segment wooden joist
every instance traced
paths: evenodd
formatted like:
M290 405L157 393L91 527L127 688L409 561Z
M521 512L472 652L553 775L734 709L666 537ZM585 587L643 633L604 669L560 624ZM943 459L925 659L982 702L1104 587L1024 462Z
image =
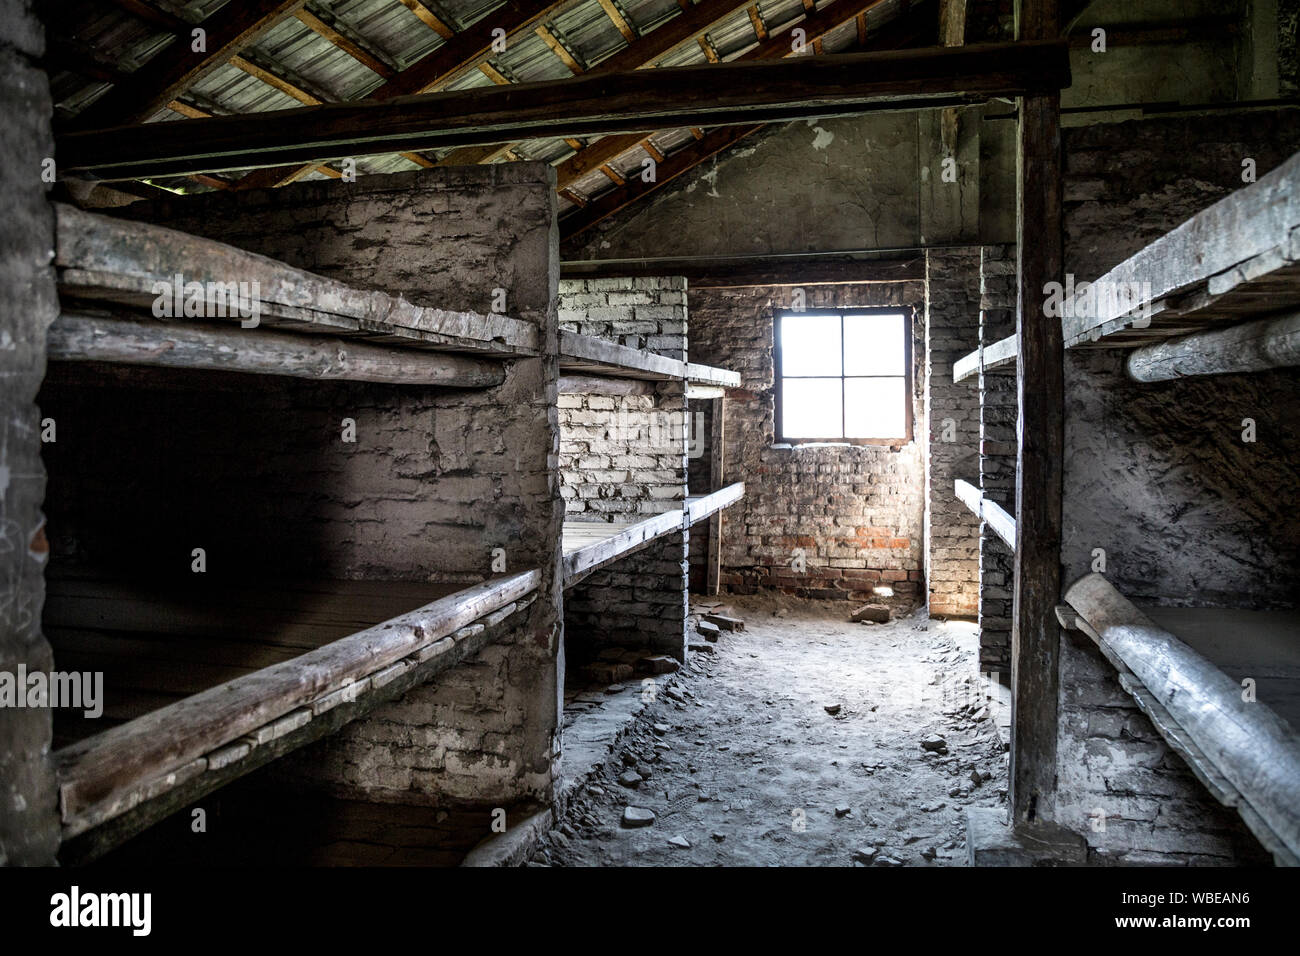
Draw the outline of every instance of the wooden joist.
M187 288L192 282L208 316L234 292L248 295L256 302L259 324L340 335L359 336L393 345L501 355L536 355L539 338L536 326L510 316L451 311L421 306L382 292L363 290L215 241L154 225L112 218L56 203L58 241L55 260L63 300L91 300L151 309L160 295L183 300L189 293L177 290L178 275ZM231 325L240 321L240 316L227 316Z
M685 380L699 384L735 387L741 383L739 374L729 370L687 362L627 346L605 339L561 329L559 339L560 367L566 374L601 375L656 381Z
M1093 573L1076 582L1067 592L1064 600L1075 616L1063 622L1084 631L1129 680L1121 681L1218 800L1239 810L1244 821L1281 864L1298 865L1300 857L1300 742L1293 728L1261 700L1244 701L1241 686L1210 661L1152 621L1122 595L1101 574Z
M1016 534L1015 519L998 503L982 497L980 490L973 484L959 479L955 481L955 495L979 518L989 526L1006 545L1014 551L1016 546Z
M734 371L695 363L687 363L686 376L688 382L706 386L729 387L739 387L741 383L741 377L739 373Z
M1017 338L1014 334L987 346L973 351L955 362L953 368L953 379L955 383L977 375L982 370L986 373L998 370L1009 370L1015 365L1018 348Z
M745 486L743 482L736 482L708 494L688 497L687 512L687 523L691 525L715 515L723 509L739 501L744 496Z
M62 169L111 180L216 171L291 162L314 163L343 157L554 136L579 136L678 127L849 115L884 109L911 109L980 102L991 97L1055 91L1069 83L1068 53L1063 41L1041 41L807 57L580 76L564 80L418 95L395 101L370 100L263 113L64 134L58 141Z
M385 347L325 336L284 333L226 325L134 319L64 311L48 331L47 351L50 361L99 362L144 366L273 375L320 380L354 380L388 384L476 388L497 386L505 380L505 370L499 361L424 350Z
M1125 366L1131 379L1143 382L1165 381L1191 376L1251 372L1286 367L1300 366L1300 312L1284 316L1258 320L1227 328L1203 332L1140 348L1130 353Z
M838 255L771 254L739 257L716 257L571 260L561 262L561 278L596 278L608 276L685 276L693 289L742 287L766 285L797 285L896 282L925 279L924 258L915 254L890 259L848 254Z
M539 588L540 572L533 570L479 584L307 653L223 684L71 745L55 754L60 806L66 835L72 836L128 810L151 797L149 787L171 789L180 778L205 772L210 755L246 735L260 733L268 741L310 719L315 708L325 708L334 693L348 694L351 686L364 679L385 678L389 668L426 650L459 629L512 604Z

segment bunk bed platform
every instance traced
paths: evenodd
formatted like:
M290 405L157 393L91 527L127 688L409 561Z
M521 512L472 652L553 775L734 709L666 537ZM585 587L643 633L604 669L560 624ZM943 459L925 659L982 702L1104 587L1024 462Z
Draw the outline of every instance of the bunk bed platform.
M1192 375L1231 373L1300 365L1300 153L1255 182L1235 191L1138 251L1082 291L1076 290L1060 304L1064 347L1133 348L1128 360L1129 375L1137 381L1162 381ZM958 359L953 370L954 382L974 377L983 365L985 373L1015 367L1017 340L1013 335Z
M63 721L58 729L65 744L54 752L67 862L92 859L199 797L304 744L312 742L453 665L498 635L497 626L535 599L541 572L531 570L471 586L371 581L322 582L284 586L148 589L138 584L74 578L51 580L46 626L62 669L102 670L107 680L103 718Z
M1016 548L1016 519L996 502L983 498L979 488L972 483L957 479L955 483L955 494L968 508L974 515L984 521L1013 552Z
M739 482L708 494L688 497L685 508L671 510L637 521L566 521L563 526L564 588L570 588L595 571L649 544L659 537L682 530L740 500L744 493L744 482Z
M506 315L446 310L413 304L400 296L356 288L217 241L155 225L113 218L56 203L57 246L55 260L62 303L152 310L161 288L182 310L189 292L175 288L178 282L202 295L208 315L226 307L222 322L213 328L239 327L241 315L229 315L230 295L256 290L259 328L361 340L372 346L383 345L408 349L473 353L498 358L539 355L541 334L533 324Z
M639 349L632 348L609 340L561 329L559 339L560 367L565 374L595 375L656 381L684 380L689 383L718 387L739 387L741 379L738 372L687 362Z
M1070 586L1056 612L1063 628L1085 632L1116 670L1119 682L1165 740L1216 800L1237 812L1278 865L1300 866L1300 737L1296 731L1300 653L1295 626L1299 617L1295 612L1260 612L1210 608L1139 608L1121 595L1102 575L1093 572ZM1253 696L1242 682L1248 677L1256 681Z

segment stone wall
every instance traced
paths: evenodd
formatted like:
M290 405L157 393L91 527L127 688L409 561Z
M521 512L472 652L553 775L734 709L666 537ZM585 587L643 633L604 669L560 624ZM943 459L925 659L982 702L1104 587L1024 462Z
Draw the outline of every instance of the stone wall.
M504 385L474 390L246 380L237 396L221 393L180 399L172 413L176 428L210 433L212 445L233 457L225 464L192 435L178 441L207 469L198 487L225 487L231 501L214 507L213 523L238 511L256 513L285 549L252 557L263 564L312 555L333 573L359 577L478 581L490 575L493 548L504 547L508 572L538 566L544 577L540 595L507 634L456 668L279 764L277 778L363 799L415 803L500 804L549 795L559 707L559 532L563 511L553 464L558 454L556 312L558 285L553 170L541 164L436 169L346 182L308 182L279 189L131 205L123 213L231 243L360 287L380 289L432 307L488 311L504 289L507 314L539 325L544 357L510 361ZM217 530L239 543L255 541L245 522ZM357 443L339 442L339 419L355 418ZM171 456L165 441L145 455Z
M690 294L692 361L734 369L742 376L741 388L729 390L726 409L724 484L745 481L745 499L722 513L723 586L742 593L769 586L810 598L878 600L872 589L884 585L894 589L898 603L915 604L920 594L922 573L923 456L921 447L924 325L919 307L925 291L920 282L804 286L807 307L894 306L917 310L912 323L914 439L901 446L775 445L774 314L792 305L792 286L693 289ZM710 453L707 421L700 450L706 462ZM697 548L692 560L702 565L704 552Z
M1122 593L1138 602L1263 608L1295 605L1294 581L1300 570L1300 523L1286 504L1300 476L1300 442L1292 425L1300 411L1295 370L1140 385L1125 380L1120 351L1072 349L1066 355L1063 586L1067 586L1104 558L1105 574ZM1096 859L1134 863L1246 862L1257 858L1258 848L1233 814L1212 800L1119 686L1112 669L1089 642L1066 635L1061 643L1061 717L1058 750L1057 821L1085 834ZM1300 147L1293 111L1256 112L1245 116L1154 120L1066 131L1066 270L1090 281L1204 207L1242 186L1242 159L1255 158L1260 176ZM1257 441L1242 441L1242 419L1256 419Z
M979 485L984 498L1000 504L1010 515L1015 515L1017 448L1017 383L1013 367L979 374L980 414L980 436ZM980 595L979 599L980 669L989 672L1010 674L1014 578L1014 551L983 522L980 533ZM1016 248L990 245L981 251L980 344L986 348L1016 332Z
M926 390L928 455L926 481L926 572L929 613L934 616L975 618L979 609L980 521L955 494L954 483L958 478L975 484L979 471L978 451L980 428L979 391L972 381L953 382L953 363L976 348L979 338L980 288L980 248L929 250L926 256Z
M5 215L0 220L0 294L4 303L4 318L0 332L0 384L5 410L0 426L0 601L0 670L13 673L22 665L30 671L49 671L52 654L39 626L45 596L43 571L48 553L42 513L46 477L40 457L41 414L35 402L46 361L46 331L59 312L51 259L54 242L54 221L42 177L44 161L55 157L51 128L52 107L47 79L38 62L44 51L44 33L28 0L0 0L0 21L5 31L0 49L0 191L5 197ZM52 864L60 837L54 776L49 760L52 726L50 710L0 708L0 865Z
M682 381L596 380L580 377L564 378L564 391L559 397L561 490L568 520L629 523L685 506L686 491L685 387ZM613 647L685 659L687 531L681 530L590 574L565 596L566 665L576 671ZM560 284L560 327L683 360L687 349L686 280L680 277L567 280Z

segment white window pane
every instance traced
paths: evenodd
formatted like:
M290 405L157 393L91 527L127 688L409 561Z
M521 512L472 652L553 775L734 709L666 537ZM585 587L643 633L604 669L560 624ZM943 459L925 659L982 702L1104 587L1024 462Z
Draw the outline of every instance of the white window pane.
M841 370L840 316L836 315L788 315L782 317L780 324L781 332L782 374L802 376L840 376Z
M842 437L841 402L841 379L784 379L782 400L783 434L785 438L800 439L836 439Z
M868 378L864 379L845 379L845 429L847 438L902 438L906 436L906 397L905 378Z
M905 322L902 314L875 314L871 315L845 315L844 320L844 375L905 375Z

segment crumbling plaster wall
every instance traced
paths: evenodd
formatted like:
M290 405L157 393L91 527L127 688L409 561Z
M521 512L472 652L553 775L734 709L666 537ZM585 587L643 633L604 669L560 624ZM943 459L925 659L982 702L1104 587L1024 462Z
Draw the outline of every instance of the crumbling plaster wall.
M44 32L28 0L0 0L0 22L5 37L0 49L0 193L6 197L5 215L0 220L0 295L5 316L0 324L0 379L6 411L0 424L0 615L0 671L50 670L52 654L39 626L45 594L43 572L48 553L43 528L42 504L45 492L45 470L40 457L41 414L34 401L46 366L46 331L59 312L51 259L54 246L54 221L42 177L44 161L55 156L51 125L53 110L46 76L38 63L44 52ZM49 752L52 736L51 713L46 709L4 708L0 710L0 865L52 864L60 838L55 782Z
M556 360L558 265L553 171L542 163L427 170L344 182L308 182L277 189L127 206L123 213L230 243L357 286L400 294L421 305L487 312L503 288L507 313L539 326L543 356L510 361L504 385L484 390L394 389L360 410L356 455L372 469L355 474L350 486L365 503L352 508L352 533L358 537L356 573L373 574L377 563L398 562L404 576L459 574L477 580L489 575L492 547L504 547L508 571L541 568L542 591L509 633L451 671L282 762L281 779L320 786L342 795L393 802L492 804L549 796L557 739L561 643L559 553L563 509L555 467L559 449ZM247 437L279 451L276 428ZM312 389L319 406L329 405L341 390ZM296 404L286 415L305 414Z

